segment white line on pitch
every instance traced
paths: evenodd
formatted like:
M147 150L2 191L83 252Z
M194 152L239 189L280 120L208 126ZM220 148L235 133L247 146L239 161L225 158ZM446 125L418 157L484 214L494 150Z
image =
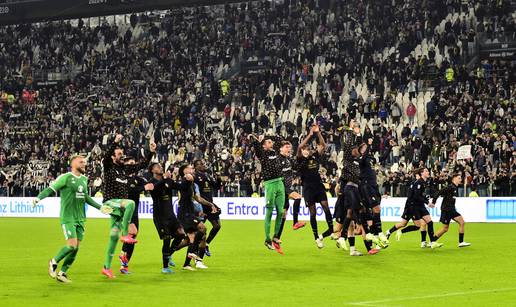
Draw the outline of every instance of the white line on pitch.
M492 292L496 293L497 292L506 292L515 291L516 288L502 288L498 289L492 289L480 290L470 291L454 292L443 294L414 297L409 298L411 301L419 299L427 299L447 297L476 294L488 293ZM348 303L349 305L360 306L379 306L378 304L407 300L407 298L391 298L387 299L370 301L356 302Z

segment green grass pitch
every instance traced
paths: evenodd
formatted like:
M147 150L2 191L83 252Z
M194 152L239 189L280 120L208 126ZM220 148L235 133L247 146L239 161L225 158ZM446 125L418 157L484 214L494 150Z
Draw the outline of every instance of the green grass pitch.
M142 220L140 237L131 264L132 276L117 276L116 280L108 280L100 274L108 237L108 219L91 219L87 221L85 238L75 263L68 272L73 284L60 284L47 276L47 261L65 244L58 219L38 219L0 218L0 306L179 306L290 306L294 305L321 306L514 306L516 301L516 258L512 252L516 224L466 224L466 240L474 245L463 249L457 247L457 225L453 224L449 232L442 241L446 245L440 250L422 250L419 246L420 235L416 232L405 235L400 242L394 241L389 248L374 256L352 257L335 247L334 243L328 238L322 251L316 248L309 226L293 232L289 221L283 236L285 256L266 250L263 244L263 221L223 221L223 228L211 247L214 256L206 258L207 271L186 272L179 269L172 275L161 275L161 245L151 220ZM184 259L184 250L173 257L180 269ZM364 252L363 240L357 238L357 247ZM118 269L118 259L114 258L114 269ZM384 228L391 227L391 223L385 223ZM320 229L325 230L324 224L320 224Z

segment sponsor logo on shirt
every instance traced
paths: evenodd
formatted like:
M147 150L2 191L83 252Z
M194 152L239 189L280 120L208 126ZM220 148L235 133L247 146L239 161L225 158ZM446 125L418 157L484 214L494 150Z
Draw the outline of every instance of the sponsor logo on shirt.
M115 182L116 181L120 183L127 184L128 180L127 182L127 178L126 180L119 179L121 178L116 178Z
M76 198L83 199L85 197L84 190L83 186L78 186L78 189L76 193Z

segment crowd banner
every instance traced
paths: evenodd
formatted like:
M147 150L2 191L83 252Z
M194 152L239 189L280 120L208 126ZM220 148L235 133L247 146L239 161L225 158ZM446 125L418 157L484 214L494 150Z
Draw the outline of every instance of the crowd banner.
M467 222L506 222L511 223L516 222L516 198L510 197L483 197L469 198L457 198L456 208ZM32 208L32 198L12 197L0 197L0 217L59 217L60 207L60 200L56 197L46 198L36 206ZM221 220L263 220L265 215L265 203L264 198L249 198L227 197L225 198L214 198L214 202L222 209ZM399 221L404 208L406 198L383 198L381 205L381 212L382 220L392 222ZM144 197L140 199L139 210L140 219L151 219L153 211L152 198ZM87 217L96 218L107 218L101 212L91 206L86 206ZM439 199L435 208L428 208L434 221L439 221L441 213L440 206L442 199ZM309 220L309 211L302 201L300 213L300 220ZM317 205L317 215L319 220L324 221L324 215L321 207ZM329 203L333 213L336 198L330 198ZM173 198L173 206L177 213L177 198ZM292 219L292 205L288 213L288 219ZM103 199L95 199L100 203Z
M471 145L462 145L464 146L460 146L457 153L457 160L472 159L471 150Z

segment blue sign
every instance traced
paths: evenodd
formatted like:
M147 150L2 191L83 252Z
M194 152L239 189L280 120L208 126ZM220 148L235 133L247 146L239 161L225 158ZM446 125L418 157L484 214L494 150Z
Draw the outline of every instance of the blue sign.
M486 202L486 212L487 210L486 218L495 220L508 219L516 219L516 199L488 199Z

